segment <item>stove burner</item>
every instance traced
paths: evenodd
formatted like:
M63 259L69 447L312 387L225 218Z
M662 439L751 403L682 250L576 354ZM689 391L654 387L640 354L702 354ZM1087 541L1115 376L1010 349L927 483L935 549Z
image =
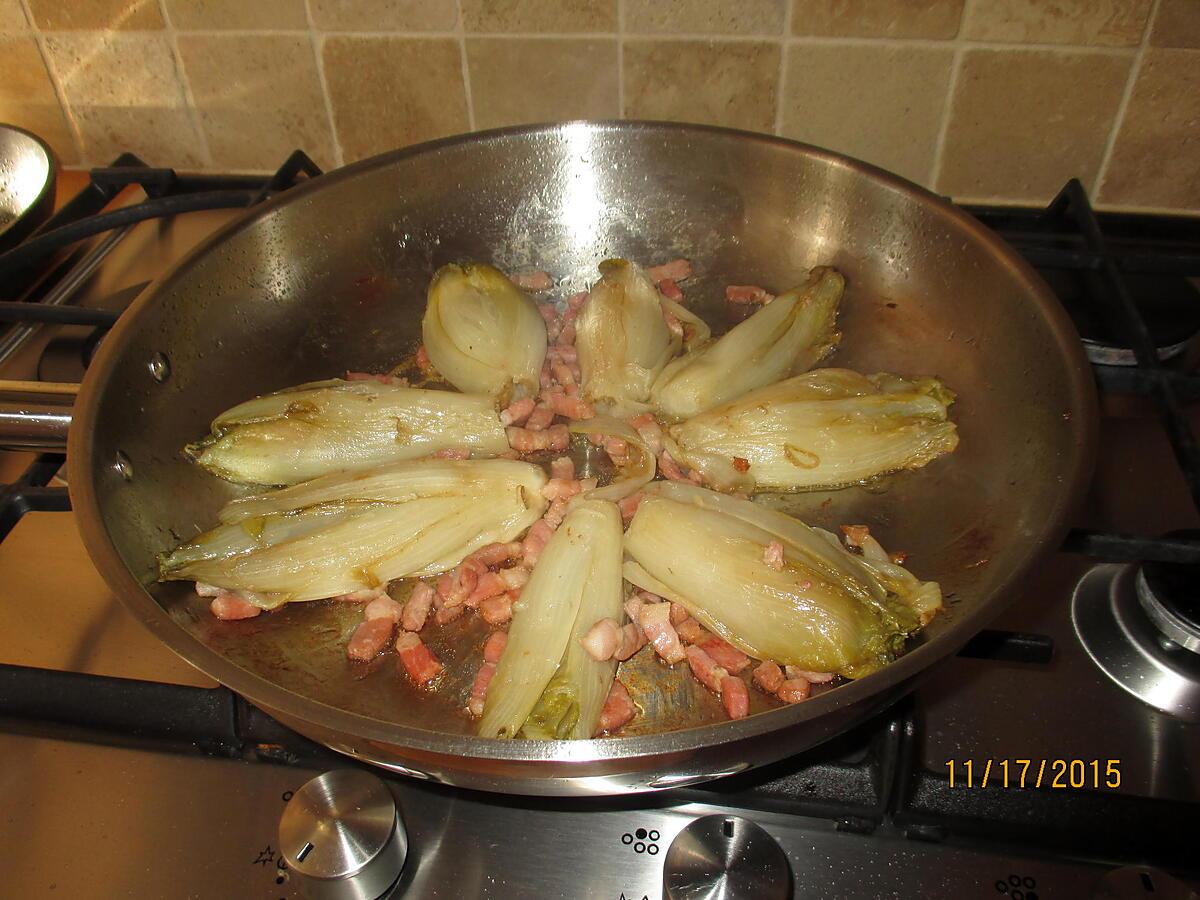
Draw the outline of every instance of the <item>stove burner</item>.
M1167 639L1194 653L1200 653L1200 571L1197 567L1179 563L1147 562L1140 567L1135 583L1137 595L1142 607L1153 623ZM1164 537L1194 540L1200 537L1200 530L1184 530L1170 533Z
M1143 577L1144 568L1106 564L1091 569L1077 584L1072 596L1071 614L1075 632L1087 653L1102 671L1121 688L1151 706L1188 722L1200 722L1200 657L1159 627L1159 618L1187 627L1188 617L1178 615L1181 606L1172 600L1183 595L1189 602L1181 608L1196 611L1194 600L1179 588L1185 583L1183 573L1173 573L1173 587L1168 589L1159 566L1150 566L1149 577ZM1180 566L1194 583L1200 576L1200 569Z
M1189 279L1181 275L1154 273L1124 273L1124 281L1145 322L1156 347L1159 359L1167 360L1182 355L1200 331L1200 289ZM1095 272L1044 267L1039 270L1065 307L1079 331L1089 360L1097 365L1135 366L1136 362L1133 351L1121 336L1127 331L1119 322L1111 321L1110 307L1094 294L1104 288L1095 284Z

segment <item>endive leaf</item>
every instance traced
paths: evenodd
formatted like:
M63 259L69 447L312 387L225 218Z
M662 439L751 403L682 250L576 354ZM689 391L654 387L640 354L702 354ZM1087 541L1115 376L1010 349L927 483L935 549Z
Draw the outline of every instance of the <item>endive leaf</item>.
M802 490L844 487L895 471L922 467L937 457L955 450L958 440L955 424L949 421L947 408L954 395L935 378L906 379L886 374L866 376L844 369L819 369L760 389L668 428L672 456L703 473L707 483L724 490ZM732 464L736 458L748 463L739 470Z
M419 389L370 381L345 381L336 379L297 386L242 403L216 417L209 438L188 446L187 451L204 469L234 482L260 484L293 484L333 472L363 469L451 449L465 449L481 456L493 456L509 449L504 430L488 396Z
M813 268L804 284L776 298L718 339L670 362L655 380L650 397L653 406L666 418L676 420L691 417L791 374L807 371L829 353L840 338L835 329L837 308L844 288L844 278L833 268Z

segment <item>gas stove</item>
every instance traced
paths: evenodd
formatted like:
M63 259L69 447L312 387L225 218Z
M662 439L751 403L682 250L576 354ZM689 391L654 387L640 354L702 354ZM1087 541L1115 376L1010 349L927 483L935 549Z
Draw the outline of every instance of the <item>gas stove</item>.
M1074 316L1093 362L1103 412L1096 478L1071 534L988 631L930 674L908 699L833 741L769 767L651 795L568 800L483 795L368 769L306 740L181 661L129 617L88 561L69 509L60 452L0 452L0 882L0 897L330 897L886 897L1192 897L1200 895L1200 867L1188 829L1200 815L1200 550L1200 452L1193 436L1199 413L1200 220L1093 212L1082 188L1072 181L1048 209L968 208L1037 266ZM4 273L0 316L0 378L43 383L47 434L62 427L51 401L69 396L106 329L149 282L237 211L320 171L297 153L272 178L178 175L126 155L88 177L38 234L68 226L87 239L48 263L24 259ZM92 233L97 213L117 228ZM0 396L0 434L11 405Z

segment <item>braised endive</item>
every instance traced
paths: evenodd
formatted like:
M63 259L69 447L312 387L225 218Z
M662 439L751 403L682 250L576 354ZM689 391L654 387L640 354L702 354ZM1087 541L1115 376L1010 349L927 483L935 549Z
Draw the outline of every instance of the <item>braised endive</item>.
M159 558L162 580L193 580L262 596L251 601L267 609L290 602L327 598L379 586L395 578L423 576L448 570L482 545L512 540L541 516L548 504L541 492L548 478L540 467L511 460L458 461L425 459L396 463L360 472L329 475L277 491L240 498L224 506L219 517L222 524Z
M247 401L228 410L213 420L211 435L185 449L206 470L234 482L261 484L292 484L333 472L360 469L427 455L440 450L463 449L480 456L494 456L509 449L504 430L488 395L417 389L374 381L347 381L336 379L296 386Z
M687 418L795 373L809 370L831 351L840 338L835 328L838 305L843 292L844 278L833 268L821 267L811 270L805 283L778 297L719 338L668 363L653 384L650 395L652 406L666 418L675 420Z
M668 428L669 451L678 460L701 472L707 483L722 490L801 490L843 487L895 471L922 467L937 457L954 450L958 441L955 425L948 420L948 408L955 395L935 378L907 379L887 374L864 375L844 369L819 369L748 393L740 398Z
M516 605L506 647L489 686L479 734L490 737L590 738L598 727L600 713L614 677L616 661L596 661L580 646L580 639L597 620L607 617L621 620L623 595L621 570L622 530L620 514L612 502L587 500L576 503L546 545Z
M625 536L625 578L640 587L682 604L704 625L751 656L797 666L806 670L860 677L887 663L901 650L905 638L941 606L940 588L934 583L883 571L843 548L834 536L752 503L689 485L661 482L650 485ZM766 563L765 550L775 541L784 546L783 566L778 569Z
M584 394L602 410L619 415L627 415L643 409L655 379L682 345L681 337L672 333L664 321L662 299L655 285L640 267L626 260L613 259L600 263L601 279L593 287L576 323L576 344Z
M514 393L535 394L547 344L545 324L534 301L524 294L499 270L485 264L468 263L463 265L448 264L436 272L429 286L426 309L422 324L423 341L431 363L450 383L464 392L485 394L496 397L506 404Z

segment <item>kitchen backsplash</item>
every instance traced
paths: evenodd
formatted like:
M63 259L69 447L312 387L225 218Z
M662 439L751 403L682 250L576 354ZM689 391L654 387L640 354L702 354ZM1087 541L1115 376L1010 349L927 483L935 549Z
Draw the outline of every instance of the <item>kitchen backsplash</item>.
M328 168L403 145L461 132L536 121L625 117L713 123L787 136L861 157L961 200L1045 202L1070 176L1078 176L1102 206L1200 212L1200 0L463 0L0 0L0 118L42 134L67 165L97 165L128 148L154 164L190 169L267 171L298 146Z

